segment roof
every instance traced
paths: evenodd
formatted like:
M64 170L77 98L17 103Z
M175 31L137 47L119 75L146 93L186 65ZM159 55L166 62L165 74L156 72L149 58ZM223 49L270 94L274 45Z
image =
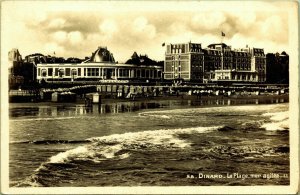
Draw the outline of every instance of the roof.
M208 45L208 47L213 47L221 45L223 47L229 47L224 43L216 43Z
M93 52L91 57L90 62L112 62L114 63L115 61L113 56L111 52L105 47L98 47L98 49L94 52Z

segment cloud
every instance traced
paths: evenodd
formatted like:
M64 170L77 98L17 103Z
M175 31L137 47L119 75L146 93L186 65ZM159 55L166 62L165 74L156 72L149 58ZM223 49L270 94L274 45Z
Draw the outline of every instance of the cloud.
M269 39L273 41L284 42L286 42L288 33L287 28L282 28L288 24L284 24L284 23L283 19L279 16L278 15L274 15L270 17L269 17L263 22L261 24L261 33L264 37Z
M7 39L3 39L11 48L19 46L21 54L26 55L38 52L52 52L56 49L56 53L64 57L82 57L89 56L99 46L107 46L114 55L117 61L125 61L136 51L157 60L162 60L164 56L164 48L160 46L163 42L170 43L186 42L190 41L201 43L204 48L209 44L221 41L221 30L226 34L223 41L235 48L247 45L258 45L270 49L269 52L274 52L267 44L271 45L275 48L283 47L282 50L287 50L289 37L288 32L288 12L279 10L276 3L254 3L240 4L235 2L223 3L216 2L212 3L204 2L182 3L180 7L161 2L157 3L149 2L141 5L130 4L129 8L118 3L113 5L107 2L111 9L106 9L96 3L99 10L94 7L83 6L83 8L74 10L68 8L69 3L65 3L57 12L54 6L35 7L32 12L24 12L22 5L16 14L4 14L8 19L5 35ZM20 28L22 32L13 30Z
M235 19L237 20L237 24L239 24L241 29L247 29L252 26L257 22L256 17L256 13L252 12L242 12L244 13L239 13L238 16L236 12L235 15L236 13Z
M108 37L106 38L111 38L114 34L115 33L118 31L118 26L116 22L114 20L110 19L106 19L100 23L99 28L102 33Z
M219 26L226 21L226 18L223 12L201 12L203 13L196 14L196 15L192 17L191 23L193 27L197 29L208 30L212 30Z
M46 43L44 47L44 51L46 52L46 55L53 55L55 53L56 55L60 55L64 53L65 52L64 48L56 43L50 42L51 43Z
M65 26L66 20L61 18L58 18L51 20L48 25L48 28L56 28L54 29L63 28ZM42 22L44 21L43 19Z
M137 17L133 22L132 28L132 32L137 36L141 36L141 35L147 38L154 38L154 37L156 34L156 29L154 25L148 23L148 22L147 18L143 17Z
M67 38L68 36L68 39L72 45L75 45L81 43L83 41L83 37L81 32L77 31L73 31L73 32L68 33Z
M52 34L53 39L59 43L65 43L63 42L67 41L67 36L68 36L67 32L63 31L58 31Z

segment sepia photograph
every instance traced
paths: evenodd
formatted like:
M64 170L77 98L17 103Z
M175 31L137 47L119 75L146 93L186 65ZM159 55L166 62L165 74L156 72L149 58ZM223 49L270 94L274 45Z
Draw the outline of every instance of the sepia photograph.
M246 194L297 194L299 182L299 116L298 89L299 79L298 17L299 6L297 1L95 1L11 1L1 1L1 193L8 194L189 194L215 193Z

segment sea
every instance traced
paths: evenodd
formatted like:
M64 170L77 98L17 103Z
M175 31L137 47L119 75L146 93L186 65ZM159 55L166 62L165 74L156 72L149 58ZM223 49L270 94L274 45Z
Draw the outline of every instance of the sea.
M105 103L88 107L81 104L63 103L10 103L9 108L9 187L91 187L114 186L243 186L266 185L290 185L289 134L289 108L288 97L265 99L235 99L187 100L183 99L167 100L126 101Z

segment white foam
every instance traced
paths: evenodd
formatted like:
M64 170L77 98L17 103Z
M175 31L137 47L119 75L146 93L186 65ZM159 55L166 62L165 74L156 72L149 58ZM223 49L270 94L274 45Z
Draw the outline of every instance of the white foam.
M117 158L122 159L127 158L131 155L129 152L118 155L116 154L123 149L134 150L146 149L150 150L161 149L178 149L182 148L189 147L191 143L190 144L187 140L179 139L177 135L183 133L187 134L196 133L203 133L209 131L215 130L222 127L220 126L216 126L212 127L195 127L179 129L173 129L148 131L138 132L132 132L121 134L115 134L107 136L90 138L91 139L87 139L93 143L84 146L80 146L74 149L69 150L65 152L60 153L50 158L50 163L62 163L67 162L71 160L79 160L77 159L86 160L92 160L95 162L99 162L106 159Z
M123 149L122 148L122 147L119 143L118 145L112 146L106 148L102 151L98 154L100 154L104 156L104 157L110 159L108 158L113 158L115 157L115 153Z
M165 115L169 117L171 117L174 115L180 115L182 118L182 115L186 114L190 115L194 113L220 113L237 112L241 112L243 113L248 112L252 113L253 111L262 112L271 112L275 109L286 109L286 108L288 104L282 103L284 104L279 104L259 105L244 105L230 106L210 107L193 108L179 109L164 110L158 111L151 111L143 112L139 113L139 116L160 116Z
M85 146L80 146L74 149L69 150L65 152L62 152L56 155L51 157L50 159L50 163L62 163L74 157L78 158L80 157L85 158L89 152L88 148Z
M162 114L163 115L159 114L155 114L157 113L151 114L147 113L149 112L145 112L143 113L139 113L139 116L144 117L153 117L158 118L169 119L172 117L170 115Z
M270 118L271 122L263 124L261 127L261 128L265 128L267 130L288 130L289 128L289 112L287 111L283 111L285 112L281 112L267 113L263 114L263 116L270 116Z
M261 128L265 128L267 130L280 130L278 131L283 130L288 130L289 128L289 120L283 120L285 121L276 122L266 123L261 126Z
M287 111L283 112L279 112L271 113L266 113L262 115L265 116L271 116L271 117L270 119L274 121L280 121L285 120L289 118L289 112Z

